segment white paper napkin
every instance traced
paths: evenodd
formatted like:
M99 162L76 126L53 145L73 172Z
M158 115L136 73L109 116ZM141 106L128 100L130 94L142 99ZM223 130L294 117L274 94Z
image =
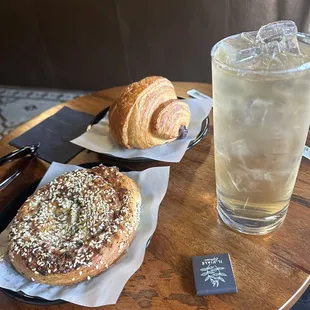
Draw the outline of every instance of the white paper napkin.
M142 201L140 223L133 241L129 247L127 253L114 265L98 276L88 281L83 282L73 286L53 286L35 283L26 279L17 272L8 261L6 254L8 243L8 228L1 233L0 238L0 256L5 257L0 262L0 287L6 288L15 291L22 291L27 294L33 296L38 296L50 300L60 299L84 306L95 307L111 304L115 304L126 283L129 279L139 268L143 261L146 249L146 245L149 239L155 231L157 223L158 209L167 189L169 177L169 167L156 167L140 172L128 172L124 173L136 181L140 188ZM51 181L61 174L70 171L82 168L77 166L60 164L53 162L39 185L39 187Z
M201 129L202 122L209 114L212 107L212 99L206 99L202 100L194 99L185 99L184 101L188 103L191 113L191 121L188 130L188 134L186 138L174 141L174 142L151 148L142 150L136 149L125 149L116 142L109 132L108 119L108 114L97 124L91 127L91 129L75 139L71 141L73 143L98 153L107 154L122 158L133 158L140 157L149 158L161 161L170 162L179 162L184 155L190 142L196 138Z

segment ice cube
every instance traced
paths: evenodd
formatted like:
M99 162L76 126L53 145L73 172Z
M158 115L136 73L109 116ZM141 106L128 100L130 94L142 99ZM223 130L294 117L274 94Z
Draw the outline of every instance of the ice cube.
M254 58L261 54L261 52L260 48L257 43L253 42L250 41L245 38L242 40L237 40L233 39L229 40L229 39L221 43L219 54L224 54L225 56L225 62L230 65L235 65L241 62L245 62Z
M257 98L253 100L253 101L249 106L247 110L245 115L244 120L245 125L253 125L258 126L256 125L264 126L266 117L268 112L268 111L272 110L270 108L273 104L273 102L262 100L264 99Z
M245 166L247 166L245 159L250 156L251 156L251 151L249 147L249 143L244 139L240 139L231 143L230 147L231 149L230 154L234 155L238 160L240 164L241 163Z
M259 30L257 34L257 41L261 43L263 50L270 55L273 56L279 53L289 53L297 55L301 55L297 38L297 32L298 32L296 24L292 21L284 20L275 22L262 26Z
M250 60L260 55L261 51L262 50L258 47L251 47L251 48L240 50L238 52L236 59L237 62L241 62L245 61Z
M249 43L256 45L256 38L257 32L253 31L251 32L245 32L241 33L241 37L248 41L249 41Z

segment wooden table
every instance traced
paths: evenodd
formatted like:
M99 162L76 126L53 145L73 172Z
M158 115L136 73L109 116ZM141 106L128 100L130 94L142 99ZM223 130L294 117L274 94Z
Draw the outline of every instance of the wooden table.
M303 158L291 204L284 224L274 232L265 236L254 236L244 235L231 230L219 220L216 209L212 123L211 117L211 127L207 136L196 146L188 152L180 163L172 164L168 190L160 208L157 230L147 251L142 266L127 283L116 305L104 307L104 309L139 309L143 308L162 309L267 309L290 308L302 294L310 282L310 176L310 161ZM191 256L230 252L239 293L235 294L217 295L206 297L195 297L191 260ZM79 98L65 103L66 106L82 111L95 114L110 104L119 95L123 88L117 87ZM1 193L0 206L2 206L14 195L42 176L49 164L37 159L23 174ZM16 130L0 141L0 157L14 149L7 144L11 139L19 135L59 110L64 105L60 105L47 111L17 128ZM175 87L179 96L185 96L188 89L195 88L211 96L211 86L204 84L176 82ZM0 309L42 309L42 307L21 304L0 293ZM103 156L84 150L69 163L75 164L101 160ZM68 304L57 306L45 307L50 310L61 309L79 309L80 307ZM134 168L142 169L149 165L134 165Z

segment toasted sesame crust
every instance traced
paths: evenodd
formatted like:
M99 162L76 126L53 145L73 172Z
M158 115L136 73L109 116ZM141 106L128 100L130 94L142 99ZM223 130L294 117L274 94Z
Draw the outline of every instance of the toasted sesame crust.
M91 169L76 170L61 176L41 188L28 198L15 217L10 228L9 239L9 257L12 264L18 272L30 280L51 285L72 285L92 278L108 268L121 257L131 243L139 222L141 198L139 189L135 182L128 177L120 173L116 167L97 166Z

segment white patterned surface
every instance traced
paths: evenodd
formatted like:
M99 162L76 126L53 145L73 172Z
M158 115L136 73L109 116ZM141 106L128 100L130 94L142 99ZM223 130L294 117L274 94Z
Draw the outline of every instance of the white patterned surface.
M16 127L48 109L62 102L64 102L85 94L85 91L72 91L37 89L32 89L4 86L0 86L0 139Z

